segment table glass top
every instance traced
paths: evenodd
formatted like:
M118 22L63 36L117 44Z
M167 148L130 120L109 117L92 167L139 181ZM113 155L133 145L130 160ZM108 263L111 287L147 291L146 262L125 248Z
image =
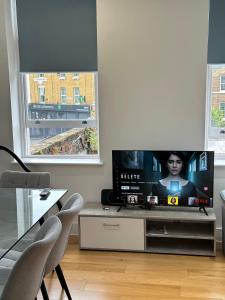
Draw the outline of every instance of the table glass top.
M24 234L42 218L63 196L66 192L66 190L58 189L51 189L50 193L46 199L42 199L40 196L41 189L12 189L0 188L0 250L0 258L21 238L22 238ZM3 248L6 250L4 254Z

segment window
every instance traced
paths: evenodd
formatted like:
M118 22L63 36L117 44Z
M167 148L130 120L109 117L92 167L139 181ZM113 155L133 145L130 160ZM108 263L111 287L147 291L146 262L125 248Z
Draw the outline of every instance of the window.
M207 150L211 150L215 151L215 156L216 164L224 165L225 161L225 117L224 113L225 93L225 44L223 43L223 39L225 32L225 20L224 15L220 13L225 10L225 1L218 1L210 0L209 10L208 43L207 60L208 64L207 77L207 93L206 116L205 145Z
M59 79L56 73L45 73L44 76L46 78L45 87L38 86L39 83L32 79L37 75L30 73L25 73L21 74L25 93L24 104L26 110L25 119L23 125L23 130L26 142L25 155L34 157L59 156L69 156L74 155L84 157L92 157L97 156L99 151L98 144L98 131L96 109L92 111L92 104L96 102L96 89L97 73L90 72L80 75L81 78L85 76L84 80L89 83L85 87L84 93L87 100L85 104L80 104L78 108L74 103L73 97L69 98L69 89L73 80L71 75L68 72L66 78L72 78L66 81L66 86L60 88L60 99L56 98L59 93L56 87ZM39 92L38 97L36 96L35 87ZM76 95L78 95L79 87L76 87ZM45 103L44 107L38 103ZM44 101L47 97L48 102ZM74 94L75 96L75 87Z
M74 87L73 89L74 103L79 104L80 104L80 88L78 87Z
M40 87L39 85L38 90L38 98L40 103L44 103L45 101L45 87Z
M54 8L55 14L52 14L52 0L39 1L29 0L27 1L6 1L7 37L9 41L8 50L11 92L13 129L14 150L25 160L35 159L35 162L55 162L59 157L63 163L67 160L71 164L71 158L86 159L92 159L91 163L99 163L98 120L97 78L97 38L96 1L54 1ZM73 86L77 86L82 94L80 104L75 106ZM73 28L73 35L63 34L62 30L67 28ZM59 14L63 9L62 24L58 18ZM37 47L37 41L42 41L41 47ZM42 11L41 19L36 11ZM79 26L85 19L85 27ZM49 25L49 18L51 13L51 27ZM28 1L33 3L27 6ZM32 28L29 24L32 19ZM79 8L79 14L76 13Z
M225 117L225 102L221 102L219 106L220 111L223 112L223 116Z
M64 73L59 73L59 79L64 80L66 79L66 74Z
M67 95L66 88L65 87L61 87L60 90L60 99L62 104L66 104L67 99Z
M73 73L73 79L75 80L79 80L79 73Z
M222 75L220 78L220 89L221 91L225 91L225 75Z
M225 159L225 89L223 94L221 91L225 85L225 65L209 65L208 68L207 96L207 107L206 130L206 149L215 151L215 157L218 159Z

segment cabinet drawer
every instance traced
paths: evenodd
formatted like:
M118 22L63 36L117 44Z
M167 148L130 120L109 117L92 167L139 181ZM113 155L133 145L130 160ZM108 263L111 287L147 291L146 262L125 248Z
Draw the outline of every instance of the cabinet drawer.
M144 219L118 218L91 217L80 217L80 248L104 249L125 250L137 250L144 251Z

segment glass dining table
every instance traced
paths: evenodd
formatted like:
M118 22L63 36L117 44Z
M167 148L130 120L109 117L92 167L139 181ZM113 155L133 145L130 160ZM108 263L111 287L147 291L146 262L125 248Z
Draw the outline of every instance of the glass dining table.
M34 226L39 222L43 222L43 216L50 211L65 194L68 191L64 189L51 189L49 195L44 198L40 196L41 189L28 189L0 188L0 255L0 259L11 249L15 246L18 241Z

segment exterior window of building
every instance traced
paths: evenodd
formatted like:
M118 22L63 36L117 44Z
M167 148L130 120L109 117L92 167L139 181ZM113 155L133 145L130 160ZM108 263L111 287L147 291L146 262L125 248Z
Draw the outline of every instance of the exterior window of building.
M33 73L21 73L21 80L24 84L24 103L27 113L23 124L24 128L26 145L24 156L38 157L61 156L65 157L72 155L78 157L87 158L98 157L99 153L98 138L98 108L96 95L97 73L91 72L79 74L80 79L79 84L76 88L70 89L73 82L73 73L68 73L64 82L65 86L58 89L57 87L60 83L60 79L57 73L44 73L45 82L45 86L40 86L39 80L36 82L37 74ZM80 101L79 105L75 105L74 99L80 95L81 91L85 102ZM44 102L44 106L39 104Z
M39 85L38 90L38 94L39 102L41 103L45 103L45 87L40 87Z
M80 88L78 87L74 87L73 89L74 103L79 104L80 104Z
M65 104L67 100L67 92L65 87L61 87L60 90L60 99L62 104Z
M220 90L225 92L225 75L224 75L220 77Z
M221 112L223 112L224 118L225 116L225 102L221 102L219 107Z
M44 77L44 73L39 73L38 76L39 78L43 78Z
M64 80L66 79L66 74L64 73L59 73L59 79Z
M209 65L208 68L207 96L207 102L206 135L206 149L215 151L215 155L216 159L221 160L225 160L225 65ZM224 92L220 93L224 90Z
M79 80L79 73L73 73L73 79L75 80Z

